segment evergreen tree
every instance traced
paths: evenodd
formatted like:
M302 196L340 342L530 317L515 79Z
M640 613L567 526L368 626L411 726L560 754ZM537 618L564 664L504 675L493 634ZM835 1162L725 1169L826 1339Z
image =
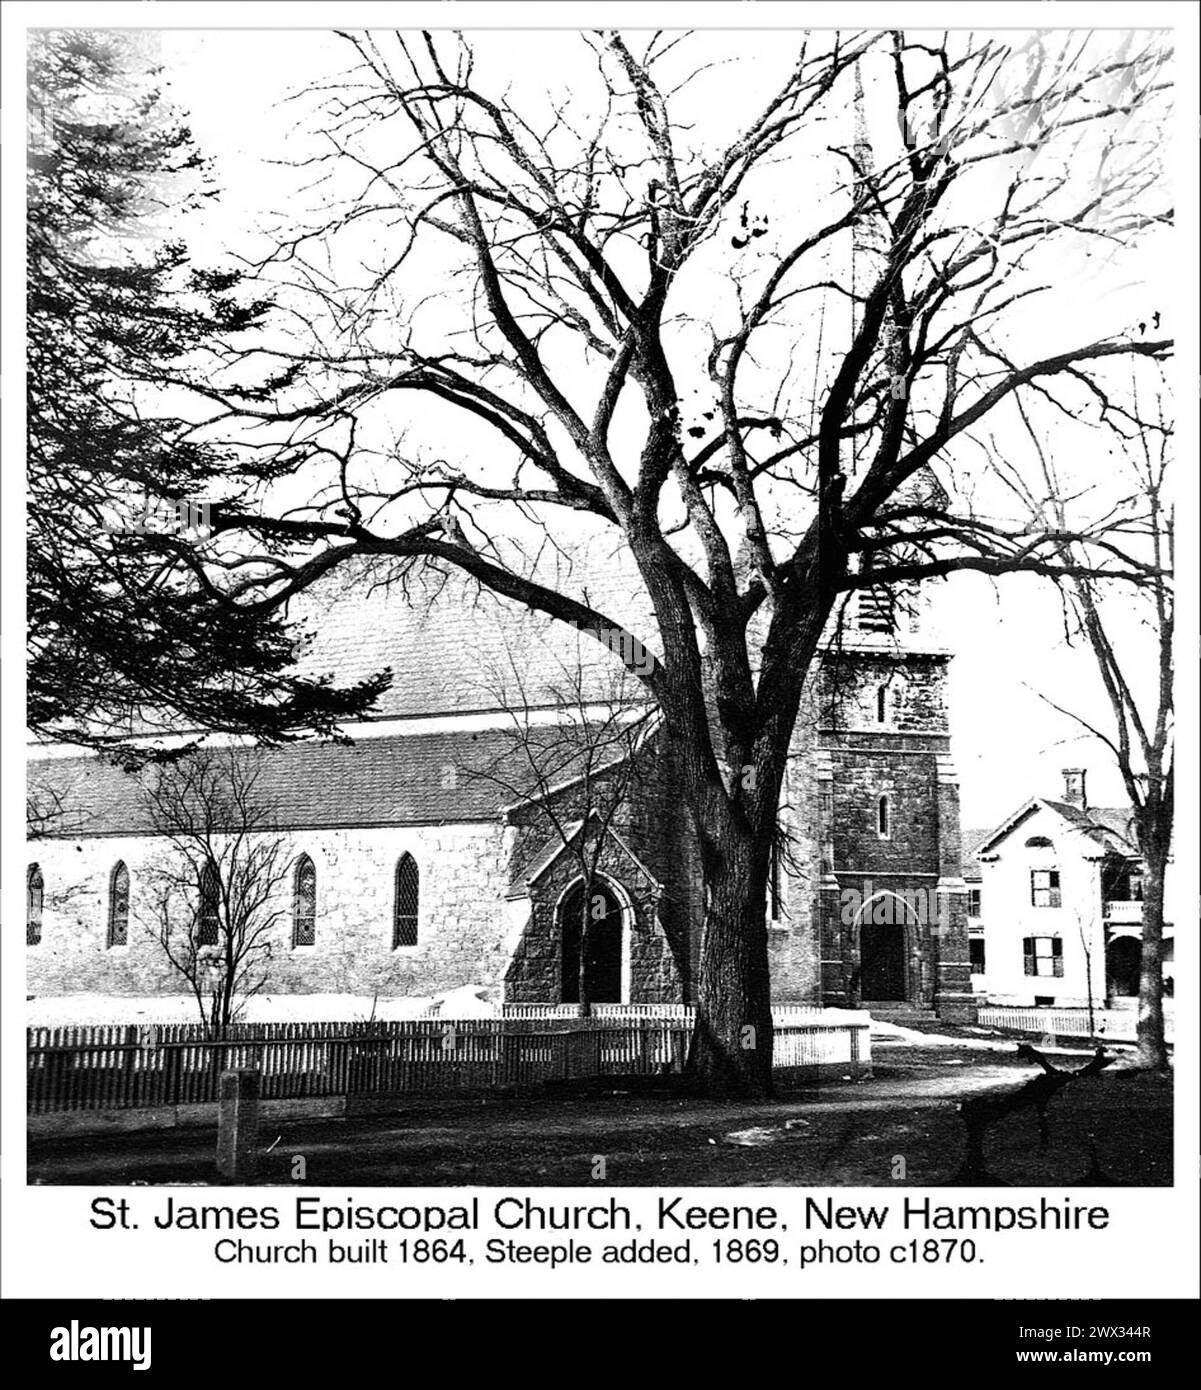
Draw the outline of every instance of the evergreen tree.
M341 694L290 673L297 641L275 607L236 608L197 582L200 556L220 561L201 501L238 502L222 450L203 442L166 388L167 380L202 371L203 350L253 330L269 305L249 294L240 273L196 268L181 241L154 234L157 219L177 218L212 193L190 131L160 96L129 38L63 29L32 35L29 60L28 261L28 722L36 734L119 748L123 734L167 718L279 739L297 725L325 731L372 700L384 678Z

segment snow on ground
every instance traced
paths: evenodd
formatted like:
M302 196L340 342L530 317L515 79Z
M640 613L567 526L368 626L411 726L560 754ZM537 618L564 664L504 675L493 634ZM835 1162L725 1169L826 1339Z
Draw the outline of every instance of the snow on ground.
M498 1017L498 1006L484 997L486 991L476 986L466 986L432 995L385 998L347 994L261 994L248 1002L239 1017L240 1022L344 1022L442 1017L452 1019ZM35 997L26 1002L26 1026L51 1027L85 1024L197 1023L198 1007L191 996L118 996L84 993L60 996Z
M1019 1040L982 1036L953 1036L930 1033L904 1027L892 1022L873 1017L871 1027L871 1040L874 1047L879 1044L885 1045L958 1048L1012 1053ZM1083 1051L1091 1054L1093 1050L1087 1039L1063 1038L1055 1045L1040 1046L1039 1050L1048 1053L1073 1053Z
M437 1017L456 1020L499 1017L499 1005L486 997L485 988L470 985L432 995L382 998L345 994L274 994L257 996L248 1002L239 1016L239 1022L317 1023L415 1019ZM197 1023L198 1009L191 996L114 996L90 993L37 997L26 1002L26 1027L54 1027L90 1024ZM1012 1052L1017 1040L985 1036L951 1036L920 1031L874 1017L871 1024L872 1045ZM1040 1050L1051 1052L1092 1052L1086 1039L1063 1039Z

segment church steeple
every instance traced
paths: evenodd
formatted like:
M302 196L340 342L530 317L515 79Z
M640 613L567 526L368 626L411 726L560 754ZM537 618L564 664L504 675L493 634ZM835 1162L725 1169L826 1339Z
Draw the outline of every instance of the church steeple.
M919 585L903 590L882 587L861 589L853 595L843 615L844 636L875 643L884 640L912 642L919 634L925 605ZM889 273L890 240L887 220L869 205L855 220L850 234L851 342L862 326L864 301ZM880 331L877 352L864 371L863 385L879 377L879 389L892 401L906 398L910 388L905 369L907 355L903 309L890 294ZM855 169L856 198L876 179L876 162L868 121L868 111L861 60L856 64L854 78L852 155ZM944 508L948 497L931 466L924 465L895 492L888 504L890 508L923 505ZM853 483L870 464L870 443L855 435L848 447L844 468Z

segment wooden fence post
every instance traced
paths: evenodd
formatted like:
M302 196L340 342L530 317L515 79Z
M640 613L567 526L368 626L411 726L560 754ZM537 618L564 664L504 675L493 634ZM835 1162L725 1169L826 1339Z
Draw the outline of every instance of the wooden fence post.
M217 1165L219 1173L230 1182L248 1182L253 1180L257 1168L260 1073L252 1068L224 1071L220 1078L220 1092L218 1116Z

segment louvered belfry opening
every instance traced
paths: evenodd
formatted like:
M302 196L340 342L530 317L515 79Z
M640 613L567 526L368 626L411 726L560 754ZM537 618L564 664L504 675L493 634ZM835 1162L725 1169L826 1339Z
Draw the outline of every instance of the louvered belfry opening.
M858 594L857 617L857 626L859 631L888 634L894 632L896 615L895 606L895 598L891 590L883 586L875 586L863 590Z

